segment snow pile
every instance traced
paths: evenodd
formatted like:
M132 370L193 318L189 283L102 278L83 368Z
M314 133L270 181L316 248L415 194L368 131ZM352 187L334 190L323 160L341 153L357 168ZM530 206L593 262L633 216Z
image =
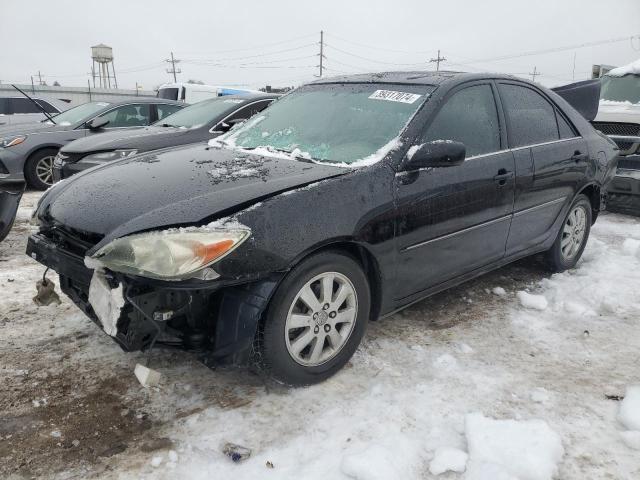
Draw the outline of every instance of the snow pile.
M406 471L400 458L391 451L383 446L374 444L359 452L351 454L345 455L342 460L340 468L341 472L351 479L358 480L384 480L398 478L408 478L411 472Z
M468 454L465 452L456 448L446 447L441 447L436 450L435 455L429 466L429 471L435 476L448 471L457 472L464 472L468 458Z
M545 310L548 306L548 302L546 298L542 295L536 295L523 291L518 291L516 295L521 305L526 308L540 310Z
M490 480L503 479L532 480L550 480L557 472L558 464L564 455L564 449L559 435L549 427L546 422L539 420L518 421L512 420L496 420L485 417L480 413L467 414L465 421L465 430L469 454L468 472L465 478L469 480Z
M634 386L629 386L626 391L625 397L621 403L618 415L618 421L629 430L634 431L640 431L640 385L636 385Z
M506 294L506 290L503 288L498 286L498 287L493 288L492 291L495 295L501 296L505 296Z
M640 59L623 66L611 70L605 75L613 77L619 77L630 74L636 75L640 75Z

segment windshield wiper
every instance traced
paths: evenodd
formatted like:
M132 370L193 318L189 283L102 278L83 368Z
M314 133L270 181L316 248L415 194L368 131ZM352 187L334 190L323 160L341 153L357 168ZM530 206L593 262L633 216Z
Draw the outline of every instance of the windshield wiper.
M164 124L161 124L161 126L166 128L167 127L179 128L177 126L170 124L166 123L162 123Z
M50 121L54 124L56 124L52 117L44 108L40 103L36 101L15 85L11 84L12 87L18 91L34 104L47 118L49 122Z

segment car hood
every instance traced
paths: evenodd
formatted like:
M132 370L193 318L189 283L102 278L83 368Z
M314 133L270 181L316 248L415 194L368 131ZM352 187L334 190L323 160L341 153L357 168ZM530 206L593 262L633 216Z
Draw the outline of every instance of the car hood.
M226 216L275 194L327 178L344 174L350 170L338 167L302 162L293 159L258 155L226 149L216 148L198 144L138 155L86 171L58 184L45 193L38 207L38 216L45 225L61 225L76 231L99 236L101 240L91 253L112 239L136 232L170 227L205 224L217 218Z
M174 145L178 142L180 137L186 136L194 131L182 128L172 127L148 126L150 127L136 128L130 130L108 131L98 135L87 137L77 140L61 149L62 153L79 154L87 154L92 152L105 151L109 151L119 149L135 149L143 151L162 148ZM203 140L214 136L210 134L207 138L203 137Z
M72 127L68 126L56 125L48 123L30 123L26 124L10 125L0 127L0 137L5 137L15 135L26 135L38 133L65 131L70 129Z

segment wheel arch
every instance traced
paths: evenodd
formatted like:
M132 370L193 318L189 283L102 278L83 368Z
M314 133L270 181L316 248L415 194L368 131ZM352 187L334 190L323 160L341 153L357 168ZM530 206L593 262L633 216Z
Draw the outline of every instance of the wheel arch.
M581 194L584 194L590 200L592 212L592 225L594 224L597 218L600 211L601 199L601 189L599 185L594 182L589 184L585 186L580 190L579 190L574 198Z
M312 255L325 251L335 251L347 254L355 260L363 270L368 280L371 292L371 300L370 319L375 321L378 317L382 307L382 277L379 263L374 255L366 246L361 243L349 238L337 238L323 243L306 250L296 257L289 267L293 268L305 259Z

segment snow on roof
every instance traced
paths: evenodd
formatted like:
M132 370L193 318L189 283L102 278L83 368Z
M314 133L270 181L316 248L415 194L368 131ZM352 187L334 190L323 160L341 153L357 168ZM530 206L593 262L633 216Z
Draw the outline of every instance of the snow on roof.
M630 74L636 75L640 75L640 59L623 66L610 70L606 75L608 76L619 77Z

